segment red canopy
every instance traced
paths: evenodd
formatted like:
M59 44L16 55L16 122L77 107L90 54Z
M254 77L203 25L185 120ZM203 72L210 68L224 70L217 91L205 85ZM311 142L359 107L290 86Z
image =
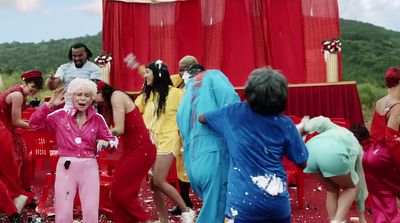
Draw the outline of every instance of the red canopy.
M339 20L337 0L225 0L191 0L150 4L136 3L120 1L103 0L103 50L111 53L113 57L113 63L111 67L111 85L127 90L139 90L144 80L137 72L126 67L123 58L130 53L134 53L140 63L146 63L161 58L168 66L171 74L178 72L178 60L185 55L193 55L207 68L221 69L229 78L235 86L243 86L250 72L255 68L269 65L275 69L281 69L290 83L313 83L326 81L325 63L321 50L321 44L323 40L339 37ZM339 81L341 78L341 69L339 69Z

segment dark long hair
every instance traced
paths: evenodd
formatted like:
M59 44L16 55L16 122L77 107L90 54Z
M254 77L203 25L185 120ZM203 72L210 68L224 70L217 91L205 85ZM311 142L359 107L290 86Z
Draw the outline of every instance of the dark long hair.
M112 124L113 111L111 103L111 97L114 91L120 91L128 95L134 102L134 98L123 90L117 89L102 81L97 82L97 88L99 93L101 93L104 100L103 104L98 106L99 113L102 114L108 124Z
M156 61L151 62L145 67L153 71L153 82L152 86L148 86L146 82L147 81L145 81L142 93L144 93L145 102L146 104L151 92L155 93L156 92L158 93L158 97L157 102L158 102L157 111L157 115L161 115L160 114L165 112L165 107L166 99L168 95L169 91L169 86L172 86L172 81L171 81L169 72L166 64L164 64L160 59Z
M32 78L27 78L23 81L27 84L30 83L34 83L37 89L40 90L43 88L43 78L41 77L30 77Z

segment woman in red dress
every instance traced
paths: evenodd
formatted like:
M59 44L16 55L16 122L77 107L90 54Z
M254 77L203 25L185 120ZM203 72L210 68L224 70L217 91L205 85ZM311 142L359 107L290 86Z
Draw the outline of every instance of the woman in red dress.
M16 207L8 207L8 210L15 210L20 214L25 204L30 203L32 200L33 194L24 190L21 183L19 171L24 161L27 157L27 154L25 150L25 145L21 135L17 132L17 128L22 128L26 129L30 128L27 122L21 119L22 112L26 107L26 99L27 95L34 96L43 85L42 71L33 70L23 73L21 77L24 83L13 86L0 94L0 136L2 139L0 142L0 180L3 184L3 189L2 193L8 193ZM4 192L4 188L6 188L7 192Z
M111 130L114 135L121 135L123 146L123 151L113 177L111 192L114 218L116 223L135 222L150 222L149 217L142 207L138 199L138 195L141 184L152 166L156 158L156 150L155 146L150 139L149 133L143 121L141 114L134 104L133 98L123 91L117 90L101 81L97 84L98 88L98 95L94 101L102 106L101 112L108 119L112 119L113 127Z
M371 146L364 151L363 164L369 195L369 199L374 223L395 222L400 222L400 214L397 205L397 200L400 196L400 133L399 125L400 121L400 67L392 67L387 70L385 77L388 90L388 94L377 101L370 129L371 135Z

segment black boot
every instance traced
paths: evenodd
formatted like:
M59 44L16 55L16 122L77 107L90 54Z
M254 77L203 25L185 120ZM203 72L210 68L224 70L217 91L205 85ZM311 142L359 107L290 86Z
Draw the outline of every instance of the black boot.
M16 213L8 217L10 223L23 223L22 219L21 218L20 214Z
M31 203L25 205L25 208L29 208L35 210L35 208L36 208L38 204L36 200L34 198Z
M189 194L190 183L184 182L179 180L180 194L186 205L187 206L191 208L193 208L193 205L190 199ZM170 209L168 209L168 212L173 215L179 215L181 214L181 210L177 204Z
M190 183L181 181L179 179L180 193L180 194L186 205L187 206L191 208L193 208L193 205L190 199L189 193L190 187Z

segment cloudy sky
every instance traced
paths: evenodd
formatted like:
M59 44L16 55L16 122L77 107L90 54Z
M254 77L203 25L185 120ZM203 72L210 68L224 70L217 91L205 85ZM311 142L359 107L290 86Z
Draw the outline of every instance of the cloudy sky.
M56 39L76 37L97 34L101 29L102 24L101 5L101 0L0 0L0 43L16 41L21 42L34 42L47 41L51 39ZM340 16L343 18L356 20L370 23L393 30L400 31L400 0L338 0Z

